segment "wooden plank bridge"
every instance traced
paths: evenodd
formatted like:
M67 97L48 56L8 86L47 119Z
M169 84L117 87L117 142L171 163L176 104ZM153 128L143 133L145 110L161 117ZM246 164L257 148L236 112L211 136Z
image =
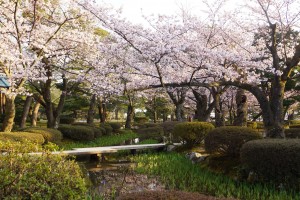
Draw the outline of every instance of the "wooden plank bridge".
M130 150L134 153L137 151L135 150L154 149L158 149L165 148L167 145L163 143L159 143L161 144L153 144L133 145L113 146L99 147L79 148L73 148L72 150L60 151L55 151L50 153L55 154L59 154L76 156L81 155L91 155L104 154L115 153L119 151L126 150ZM32 152L34 153L30 153L30 155L41 155L44 153L42 152Z

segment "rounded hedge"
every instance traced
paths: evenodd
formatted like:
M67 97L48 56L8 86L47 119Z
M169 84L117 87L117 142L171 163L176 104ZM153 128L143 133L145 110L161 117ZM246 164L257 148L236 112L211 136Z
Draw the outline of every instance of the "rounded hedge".
M138 134L138 137L140 141L151 139L154 139L160 142L164 141L163 140L163 128L159 126L154 126L156 127L141 128L134 131Z
M6 152L5 156L1 156L0 169L0 197L7 199L82 199L86 196L87 188L87 184L79 166L75 161L69 160L62 156L45 153L39 156L29 155L25 152L29 152L36 147L34 144L26 142L0 142L0 149Z
M75 118L68 116L61 116L60 119L60 123L63 124L73 124L75 122Z
M20 141L18 142L30 141L34 143L40 144L44 144L45 142L45 141L44 137L40 134L28 132L0 132L0 141L13 141L15 142Z
M61 124L58 129L62 133L64 137L69 138L75 140L81 140L90 141L94 139L95 137L94 131L92 127L84 126L75 126L71 125Z
M50 142L57 143L61 142L62 138L63 138L62 134L59 130L48 128L34 127L30 127L32 128L28 128L22 129L22 131L27 132L41 134L44 138L46 143Z
M105 131L104 135L112 135L113 129L110 124L106 123L102 123L101 122L100 127L105 129Z
M106 132L104 128L100 127L97 127L93 124L89 124L82 122L75 122L77 123L73 123L72 125L77 126L84 126L92 129L94 133L94 137L97 138L102 137L100 136L105 135Z
M149 121L149 118L147 117L134 117L134 122L139 123L145 123Z
M121 129L122 125L121 123L117 122L108 122L108 124L112 127L113 131L113 132L117 132Z
M209 153L217 153L234 157L238 157L240 154L240 149L244 143L245 143L251 140L255 140L263 137L256 131L251 128L234 126L227 126L225 127L219 127L209 132L205 138L205 150Z
M288 129L285 129L285 134L286 138L300 138L300 128L292 128Z
M193 146L202 142L205 137L208 133L210 131L213 129L214 129L214 127L211 123L205 122L184 122L182 123L176 124L173 131L174 137L178 137L182 139L181 140L185 141L188 146Z
M300 139L264 139L262 140L258 140L247 142L241 149L241 160L244 165L251 171L255 172L263 181L269 181L273 182L286 184L292 187L296 187L299 191L300 189Z

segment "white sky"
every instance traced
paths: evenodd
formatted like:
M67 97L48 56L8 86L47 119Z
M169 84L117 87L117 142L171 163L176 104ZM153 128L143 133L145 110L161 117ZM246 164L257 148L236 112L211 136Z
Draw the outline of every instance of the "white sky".
M183 9L189 10L190 13L198 15L203 11L205 7L201 0L98 0L99 3L104 2L118 8L122 7L124 17L126 17L130 21L136 23L143 23L142 13L147 16L153 14L158 15L156 14L176 15L176 13L180 13L180 8L185 8ZM237 2L242 2L246 0L228 0L227 4L226 9L231 9L237 6ZM211 0L207 0L208 2Z

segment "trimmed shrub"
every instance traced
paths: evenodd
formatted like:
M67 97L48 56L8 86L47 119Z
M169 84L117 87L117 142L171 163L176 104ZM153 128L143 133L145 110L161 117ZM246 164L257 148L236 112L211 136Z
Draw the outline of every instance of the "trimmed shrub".
M59 130L60 130L64 137L69 138L75 140L82 140L89 141L94 139L95 138L94 133L94 131L92 127L84 126L76 126L61 124L58 129Z
M100 136L105 135L105 129L101 127L95 127L95 125L93 124L89 124L82 122L75 122L77 123L73 123L72 125L77 126L84 126L90 128L94 131L94 137L97 138L102 137Z
M263 122L256 122L257 126L256 128L259 129L264 129L264 125Z
M106 134L104 133L106 132L104 128L100 127L93 127L94 135L95 138L98 138Z
M247 127L254 129L257 129L257 123L256 122L248 121L247 123Z
M289 123L291 125L300 125L300 120L290 120Z
M45 141L44 137L40 134L28 132L0 132L0 141L10 141L15 142L20 141L18 142L30 141L34 143L41 144L45 143Z
M299 139L265 139L261 140L251 141L243 145L241 149L241 160L244 165L250 170L255 172L263 181L269 181L277 183L282 183L287 184L292 187L296 187L299 191L300 189L300 141Z
M0 168L0 197L7 199L79 199L83 199L87 192L87 185L79 166L75 161L69 160L60 155L53 155L46 153L40 156L34 156L26 154L36 147L36 145L26 142L0 142L0 149L8 153L1 157Z
M285 132L286 138L300 138L300 128L292 128L288 129L285 129Z
M293 129L299 129L300 128L300 124L293 124L288 126L290 127L288 128Z
M105 129L105 134L103 135L112 135L113 129L110 124L106 123L102 123L101 122L100 127Z
M113 131L113 132L117 132L121 129L122 125L121 123L117 122L108 122L108 124L112 127Z
M143 128L135 130L138 134L138 136L140 140L141 141L150 139L154 139L160 142L164 141L163 140L163 128L159 126L154 126L156 127Z
M33 127L29 128L22 129L22 131L27 132L41 134L44 138L46 143L51 142L55 143L59 143L62 139L62 134L59 130L47 128Z
M145 123L149 121L149 118L147 117L134 117L134 122L139 123Z
M244 143L245 143L251 140L255 140L263 137L256 131L250 128L244 127L232 126L228 126L226 127L220 127L213 130L209 132L207 136L205 138L205 150L209 153L217 153L234 157L238 157L240 153L240 149Z
M74 118L70 116L60 116L60 123L63 124L73 124L75 122L75 118Z
M178 137L182 140L186 142L187 146L193 146L202 142L205 137L208 133L210 131L213 129L214 129L214 127L211 123L205 122L184 122L176 125L175 125L173 133L174 135L174 137Z

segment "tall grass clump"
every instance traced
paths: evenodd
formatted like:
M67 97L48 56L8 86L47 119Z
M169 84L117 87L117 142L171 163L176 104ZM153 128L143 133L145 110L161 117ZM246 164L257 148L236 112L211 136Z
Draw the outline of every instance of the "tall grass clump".
M192 192L198 192L220 197L236 198L246 200L265 200L269 199L276 200L291 200L300 199L300 194L293 191L279 190L274 185L260 184L252 184L243 182L239 182L220 174L216 174L191 163L190 161L183 156L178 154L173 153L171 154L139 155L132 158L137 164L136 171L140 173L144 173L152 175L159 176L162 182L170 189L182 190Z

